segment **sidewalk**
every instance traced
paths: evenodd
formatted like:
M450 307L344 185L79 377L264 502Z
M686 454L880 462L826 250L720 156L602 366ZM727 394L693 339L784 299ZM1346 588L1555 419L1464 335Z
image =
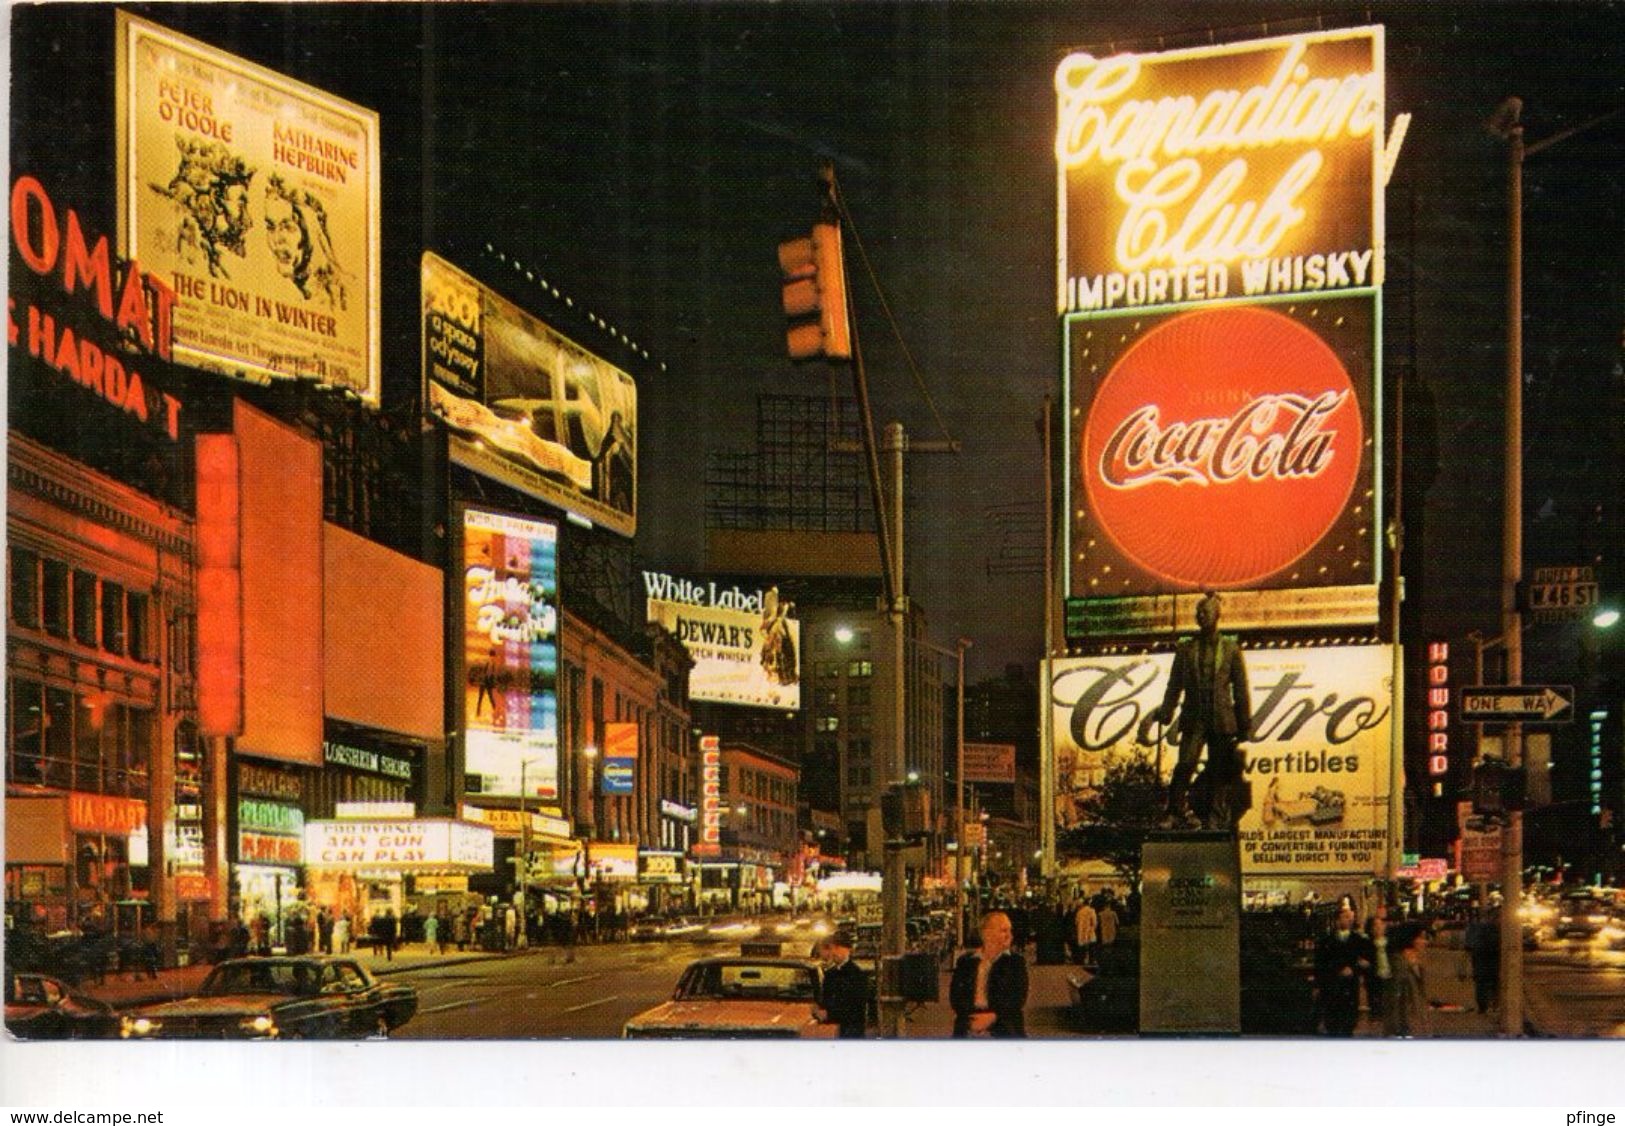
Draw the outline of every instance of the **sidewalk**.
M1431 1039L1493 1039L1499 1037L1499 1024L1496 1015L1475 1012L1475 996L1468 955L1465 951L1431 944L1423 952L1423 971L1428 998L1433 1005L1431 1020ZM1363 1037L1379 1037L1383 1035L1381 1022L1363 1017L1355 1035Z
M1033 1039L1079 1038L1089 1035L1079 1030L1071 1015L1072 999L1068 976L1083 976L1085 971L1071 965L1036 965L1029 959L1029 994L1024 1016L1027 1036ZM910 1014L905 1036L910 1039L946 1039L952 1036L954 1015L948 1001L951 971L941 974L939 1002L924 1005Z
M121 1009L179 999L193 994L213 967L209 962L161 970L156 978L126 973L109 973L103 982L84 981L75 991ZM472 949L457 951L453 945L443 954L431 953L423 943L397 949L392 960L364 949L349 954L376 976L385 976L438 967L505 958L549 948L545 947L515 949L503 952L488 952Z

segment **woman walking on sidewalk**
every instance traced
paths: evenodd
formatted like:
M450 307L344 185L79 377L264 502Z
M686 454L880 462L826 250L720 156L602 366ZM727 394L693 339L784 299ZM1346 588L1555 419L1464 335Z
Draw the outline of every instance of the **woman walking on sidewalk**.
M1427 942L1427 931L1421 926L1394 927L1389 933L1389 946L1392 953L1391 974L1384 1009L1384 1034L1399 1037L1427 1036L1430 1031L1430 1014L1421 956Z

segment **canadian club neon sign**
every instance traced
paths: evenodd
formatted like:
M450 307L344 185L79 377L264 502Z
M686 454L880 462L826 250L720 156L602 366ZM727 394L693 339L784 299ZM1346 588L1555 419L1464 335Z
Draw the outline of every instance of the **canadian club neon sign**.
M1268 308L1244 306L1195 310L1157 323L1126 350L1099 383L1082 427L1078 467L1089 534L1098 528L1131 561L1153 577L1153 586L1234 588L1252 584L1291 567L1327 535L1347 508L1362 464L1365 430L1351 378L1329 344L1299 320Z

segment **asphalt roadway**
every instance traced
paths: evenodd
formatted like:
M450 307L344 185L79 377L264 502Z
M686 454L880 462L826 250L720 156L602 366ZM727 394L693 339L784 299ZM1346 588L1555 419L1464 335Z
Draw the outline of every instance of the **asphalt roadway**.
M704 942L675 940L578 946L572 957L551 945L501 954L467 951L429 952L420 945L404 948L391 960L366 952L359 956L375 973L411 982L419 991L419 1015L394 1033L398 1039L449 1039L614 1038L628 1018L669 998L681 970L694 958L737 951L737 937ZM1583 943L1548 944L1525 956L1526 1011L1533 1035L1570 1038L1625 1037L1625 951L1605 951ZM1429 993L1435 1004L1434 1035L1452 1038L1489 1038L1499 1035L1495 1017L1473 1011L1473 989L1464 952L1442 945L1428 949L1426 968ZM1027 1022L1033 1038L1089 1037L1071 1016L1069 980L1082 972L1070 966L1032 966ZM163 971L158 980L110 974L102 984L85 983L83 991L122 1007L189 994L201 981L208 966ZM944 977L938 1002L913 1009L907 1028L910 1038L945 1038L952 1028ZM814 937L804 926L785 935L785 953L806 953ZM1380 1035L1369 1022L1361 1027L1361 1035Z

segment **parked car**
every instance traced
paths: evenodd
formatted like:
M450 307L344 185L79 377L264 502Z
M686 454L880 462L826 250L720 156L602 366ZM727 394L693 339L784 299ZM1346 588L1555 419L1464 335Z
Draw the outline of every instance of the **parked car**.
M684 970L671 1000L635 1016L622 1028L625 1039L833 1038L837 1030L835 1025L820 1023L816 1014L822 991L822 967L811 959L760 957L715 957L696 960Z
M236 958L216 965L193 997L129 1010L120 1020L120 1035L127 1039L200 1039L356 1038L387 1033L407 1022L417 1012L417 992L412 986L378 981L356 960L318 956Z
M41 974L24 972L7 972L4 1005L4 1021L7 1030L18 1039L81 1039L110 1038L116 1034L117 1019L111 1007L104 1002L79 994L58 979Z

